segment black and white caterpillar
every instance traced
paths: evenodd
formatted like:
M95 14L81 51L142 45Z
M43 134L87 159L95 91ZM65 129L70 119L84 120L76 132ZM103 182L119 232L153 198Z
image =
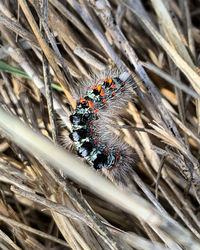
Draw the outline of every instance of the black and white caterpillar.
M125 72L111 78L109 77L102 79L98 79L94 85L90 85L87 89L85 95L78 100L76 104L76 108L70 118L72 130L71 134L69 136L76 148L79 156L83 157L97 170L102 169L105 173L110 174L114 177L126 173L132 168L131 163L133 163L133 158L132 151L128 144L118 137L108 127L110 123L119 111L125 109L131 98L131 87L135 83L129 72Z

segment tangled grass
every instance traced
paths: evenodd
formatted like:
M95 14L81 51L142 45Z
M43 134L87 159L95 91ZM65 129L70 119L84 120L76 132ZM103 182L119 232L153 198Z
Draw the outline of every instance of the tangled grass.
M200 171L199 160L200 138L200 86L198 50L200 41L199 21L200 4L198 0L171 1L155 0L148 1L134 0L61 0L33 0L6 1L2 0L0 4L0 27L1 33L0 64L1 74L0 97L0 183L1 187L0 204L0 249L145 249L200 249L200 223L199 219L200 189ZM104 175L93 170L80 160L70 148L63 148L63 137L67 138L70 131L68 118L75 106L74 93L81 91L83 81L91 81L91 76L114 67L129 71L136 80L137 87L134 89L133 100L122 114L113 121L112 127L134 149L137 160L132 172L121 184L110 181Z

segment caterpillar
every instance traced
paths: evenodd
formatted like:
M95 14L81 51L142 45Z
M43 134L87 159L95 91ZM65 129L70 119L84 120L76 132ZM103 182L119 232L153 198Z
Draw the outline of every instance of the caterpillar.
M76 107L69 119L71 124L72 130L69 136L75 147L79 156L84 158L97 170L102 170L108 175L115 179L119 176L126 174L131 170L131 163L133 162L132 151L129 145L124 142L121 138L116 136L108 127L111 120L119 111L124 109L131 98L130 88L134 82L129 72L124 72L113 77L108 77L103 79L99 79L92 85L88 87L85 94L76 103Z

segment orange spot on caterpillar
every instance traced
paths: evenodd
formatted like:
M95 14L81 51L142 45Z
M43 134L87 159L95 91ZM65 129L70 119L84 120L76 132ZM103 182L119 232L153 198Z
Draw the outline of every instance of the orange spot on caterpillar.
M86 99L84 98L80 98L79 101L80 103L84 103Z
M114 89L115 88L115 84L113 82L110 87Z
M114 92L113 90L112 95L115 96L116 94L115 90Z
M110 171L116 168L116 166L111 166L113 167L106 169L109 171Z
M92 85L92 90L96 89L97 87L95 84L93 87Z
M95 109L94 111L95 115L98 111L98 109Z
M99 85L98 84L97 89L100 93L102 87L100 86L102 85Z
M105 81L103 82L108 82L108 78L107 78L103 80Z
M88 101L89 108L93 109L94 107L94 103L92 101Z
M89 123L90 126L92 126L94 121L92 119Z
M106 153L109 153L109 148L107 147L104 149Z
M107 100L105 97L102 102L105 103Z
M94 140L94 144L97 146L98 145L98 141L96 140Z
M104 92L101 88L100 96L104 96Z
M95 135L94 134L94 130L91 130L90 133L91 136Z
M111 84L112 82L112 78L110 78L109 80L108 78L108 83Z
M119 160L120 154L118 152L116 155L115 164L117 164Z

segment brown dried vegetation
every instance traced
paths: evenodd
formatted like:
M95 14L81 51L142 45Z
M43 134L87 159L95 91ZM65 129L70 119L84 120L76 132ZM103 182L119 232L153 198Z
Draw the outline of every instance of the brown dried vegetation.
M0 127L1 131L0 148L0 249L151 249L200 249L200 222L199 218L200 192L200 169L199 162L200 140L200 88L199 63L200 37L199 24L200 1L128 0L40 0L1 0L0 5L0 23L1 37L0 60L14 67L1 70L0 101ZM62 145L61 136L69 134L70 128L68 118L75 105L74 92L80 90L82 81L90 80L90 76L112 67L123 68L132 74L137 83L133 100L113 126L133 148L137 155L137 163L129 177L123 181L123 185L113 183L81 162L71 149L63 149L55 145ZM52 83L62 86L62 92L52 87ZM21 119L14 118L11 113Z

